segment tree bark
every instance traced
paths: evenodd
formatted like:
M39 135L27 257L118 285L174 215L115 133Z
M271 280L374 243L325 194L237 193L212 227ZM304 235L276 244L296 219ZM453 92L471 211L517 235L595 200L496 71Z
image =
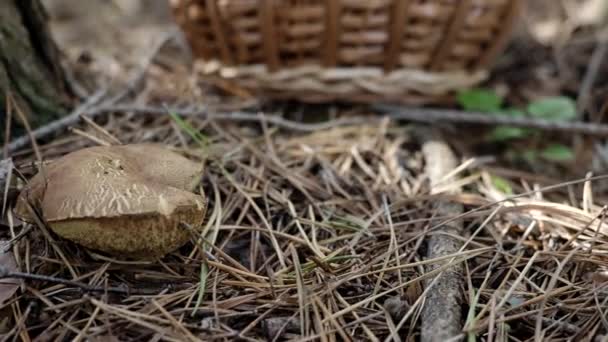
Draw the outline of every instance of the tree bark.
M57 118L66 113L71 101L71 95L65 75L60 63L60 52L51 36L47 23L47 14L39 0L0 0L0 118L2 122L0 126L5 127L6 123L6 107L7 95L11 94L16 103L24 113L29 123L33 127L46 123ZM13 113L11 122L13 127L12 136L23 130L16 127L22 126L21 118ZM0 135L4 141L4 129Z

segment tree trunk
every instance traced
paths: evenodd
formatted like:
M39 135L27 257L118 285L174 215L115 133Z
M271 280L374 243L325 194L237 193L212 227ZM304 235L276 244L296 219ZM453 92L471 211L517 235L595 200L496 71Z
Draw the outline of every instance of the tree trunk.
M66 113L67 109L71 102L71 98L64 73L60 63L60 53L50 34L47 22L47 15L39 0L0 0L0 117L2 121L0 127L6 127L6 107L7 95L11 94L16 103L25 114L28 121L32 127L51 121ZM12 137L23 131L20 117L13 112L12 119ZM0 135L4 142L4 129Z

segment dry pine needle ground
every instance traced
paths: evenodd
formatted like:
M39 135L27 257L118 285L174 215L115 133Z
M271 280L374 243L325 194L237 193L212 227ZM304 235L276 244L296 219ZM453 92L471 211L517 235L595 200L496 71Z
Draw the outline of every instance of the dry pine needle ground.
M481 161L467 160L455 174L460 181L444 185L445 195L430 195L421 148L406 127L385 123L330 128L332 122L312 134L282 129L272 123L228 123L194 116L188 120L206 136L206 174L201 186L211 201L203 241L194 235L190 244L163 259L146 263L111 260L56 237L42 224L24 226L6 214L0 223L0 264L4 271L21 272L25 279L0 279L0 340L181 341L210 340L349 340L418 340L420 333L424 285L437 274L428 272L427 243L443 222L458 221L464 226L463 250L442 261L464 268L463 336L484 340L600 340L608 333L607 256L608 250L602 194L606 181L602 178L544 189L540 187L555 184L509 170L487 169ZM200 101L228 106L226 98L214 99L207 94L209 84L195 81L199 91L184 99L184 88L191 86L181 74L170 80L151 65L157 52L132 58L144 65L117 100L133 96L132 101L112 113L98 112L95 120L123 143L155 141L174 147L201 161L201 148L154 103L167 102L179 105ZM525 44L516 45L515 56L495 70L522 100L559 90L584 88L576 69L586 70L589 60L588 47L574 41L558 54L560 72L546 74L553 62L549 54L536 54ZM96 34L83 34L82 27L68 22L63 31L70 37L82 38L100 61L104 45L130 53L138 49L115 43L125 36L140 44L155 35L146 27L141 36L132 34L137 25L131 17L126 26L89 19L88 13L99 19L100 12L87 10L72 17L88 23L102 23ZM51 139L38 151L47 160L95 143L116 141L90 127L85 132L77 130ZM13 155L18 170L28 179L33 173L34 152L20 147ZM456 217L441 217L433 210L439 199L464 204L465 213ZM517 197L508 197L497 188L492 176L500 170L508 178ZM107 94L96 90L89 95L93 103L79 113L93 116ZM97 68L104 78L118 79L130 73L111 65ZM143 92L136 89L146 71L156 77ZM458 195L447 195L456 185L464 190ZM111 32L107 45L99 34ZM75 114L69 124L79 121Z
M426 281L445 268L428 273L425 266L437 260L426 260L426 240L443 221L460 220L466 229L462 250L443 261L463 265L465 285L462 307L466 321L463 336L503 340L591 338L608 332L604 263L608 249L603 209L593 203L593 181L573 185L569 198L565 186L534 193L535 185L514 180L512 187L523 196L508 198L493 185L491 176L479 162L466 161L455 172L464 191L457 195L431 195L420 148L408 128L388 122L332 128L302 135L263 124L235 124L192 118L189 123L205 135L206 174L201 185L211 202L203 240L194 235L190 244L161 260L146 263L114 260L98 255L54 236L41 224L32 227L16 223L8 216L1 231L5 255L13 254L20 271L45 277L24 279L17 292L0 306L0 332L5 339L48 340L80 338L107 340L166 340L175 341L220 339L269 340L349 340L352 336L365 340L407 340L419 337L421 308L425 305L422 295ZM123 142L160 141L196 158L202 158L199 146L167 116L151 116L116 113L104 120L106 128ZM39 149L49 159L92 143L82 134L58 138ZM464 204L466 212L458 217L437 217L433 204L440 199ZM20 158L20 168L28 177L27 159ZM96 135L94 128L84 135ZM456 184L445 184L445 191Z

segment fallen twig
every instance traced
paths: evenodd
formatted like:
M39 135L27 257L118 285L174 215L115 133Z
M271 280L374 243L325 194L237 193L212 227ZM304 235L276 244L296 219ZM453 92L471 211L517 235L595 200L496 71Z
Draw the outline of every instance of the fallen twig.
M527 117L514 117L491 113L469 112L456 110L421 108L412 108L389 105L375 105L371 107L393 119L400 120L408 120L424 122L441 122L464 123L486 125L504 125L517 127L532 128L548 131L585 134L589 135L608 136L608 125L582 122L578 121L565 121L561 122Z
M608 125L578 122L557 122L546 120L523 117L509 117L484 113L467 112L452 110L401 107L384 105L373 106L373 108L385 114L376 116L352 116L319 123L303 123L287 119L277 114L269 114L240 111L222 112L207 108L165 108L161 106L151 106L127 104L123 105L115 105L109 104L93 107L85 104L88 119L93 119L99 115L114 112L132 112L153 115L167 115L169 111L184 116L190 116L218 120L258 122L263 121L285 129L303 132L312 132L344 126L377 122L387 117L394 120L407 120L425 122L444 122L465 123L489 125L504 125L533 128L550 131L555 131L593 135L608 136ZM77 123L80 115L86 110L82 109L63 118L32 131L32 136L37 139L43 138ZM30 140L28 136L21 136L8 145L7 150L11 153L27 145Z
M80 119L80 115L86 111L92 105L100 101L107 93L107 89L101 89L94 94L85 102L80 105L69 114L55 121L49 123L31 131L31 133L20 137L16 139L3 149L10 154L28 145L31 141L31 139L40 139L45 138L64 129L69 126L77 123Z
M136 289L132 289L123 287L102 287L92 286L81 282L50 276L27 273L15 271L11 271L3 265L0 265L0 279L13 278L28 280L32 280L48 282L70 286L73 286L81 289L86 292L103 292L127 295L150 295L157 294L162 291L158 289L144 289L140 288Z
M379 121L382 117L369 117L359 116L343 118L325 122L317 123L304 123L287 119L278 114L254 113L255 112L240 111L222 112L218 110L207 108L167 108L159 106L125 105L115 105L117 106L100 107L95 109L94 113L100 112L104 113L109 112L131 112L154 115L168 115L169 112L173 112L182 116L189 117L207 118L211 120L244 121L257 122L264 121L282 128L295 131L306 132L312 132L342 126L367 123Z
M422 312L422 318L421 341L446 341L461 334L462 325L461 310L460 306L463 300L463 293L462 264L457 263L437 276L437 278L427 280L427 286L433 286L428 292ZM438 186L444 187L453 177L446 178L458 165L456 158L445 142L429 137L422 149L425 159L427 172L432 189ZM462 242L453 236L462 236L463 230L461 221L456 221L449 224L445 224L429 237L427 258L431 259L438 258L458 252L462 246ZM438 201L435 207L435 215L443 217L448 216L456 216L463 213L463 205L452 202ZM429 266L427 271L432 271L442 266L443 263L437 263ZM460 192L460 188L454 188L449 192L456 193Z
M608 52L608 42L600 42L591 56L588 67L583 79L577 100L577 109L579 112L577 118L580 119L584 110L588 107L592 89L598 76L601 74L599 70L605 61L605 57Z
M303 132L311 132L343 126L370 123L379 121L387 117L394 120L407 120L423 122L443 122L464 123L488 125L506 125L520 127L534 128L542 130L585 134L592 135L608 136L608 125L580 122L561 122L525 117L511 117L481 113L452 110L421 108L412 108L384 105L376 105L371 108L385 115L369 116L349 116L326 122L316 123L303 123L286 119L277 114L265 114L242 111L226 112L212 111L207 108L200 109L186 108L169 108L169 110L184 116L206 117L210 119L223 120L250 121L265 121L283 128ZM101 106L94 109L93 113L106 112L132 112L162 115L167 114L167 109L162 107L134 105L118 105L116 106Z

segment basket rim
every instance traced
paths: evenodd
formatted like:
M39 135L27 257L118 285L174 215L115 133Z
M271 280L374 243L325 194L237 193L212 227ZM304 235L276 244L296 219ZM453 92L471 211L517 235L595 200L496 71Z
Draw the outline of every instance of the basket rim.
M194 63L194 71L204 76L217 76L229 80L245 81L249 88L261 87L267 90L282 91L300 91L325 92L338 95L363 91L382 96L393 96L407 92L414 92L434 96L440 96L454 91L473 87L487 79L490 71L483 69L475 70L433 71L411 68L401 68L386 72L382 67L337 67L329 68L314 64L295 66L285 69L274 71L265 64L257 64L236 66L232 65L225 65L218 59L206 61L198 59Z

